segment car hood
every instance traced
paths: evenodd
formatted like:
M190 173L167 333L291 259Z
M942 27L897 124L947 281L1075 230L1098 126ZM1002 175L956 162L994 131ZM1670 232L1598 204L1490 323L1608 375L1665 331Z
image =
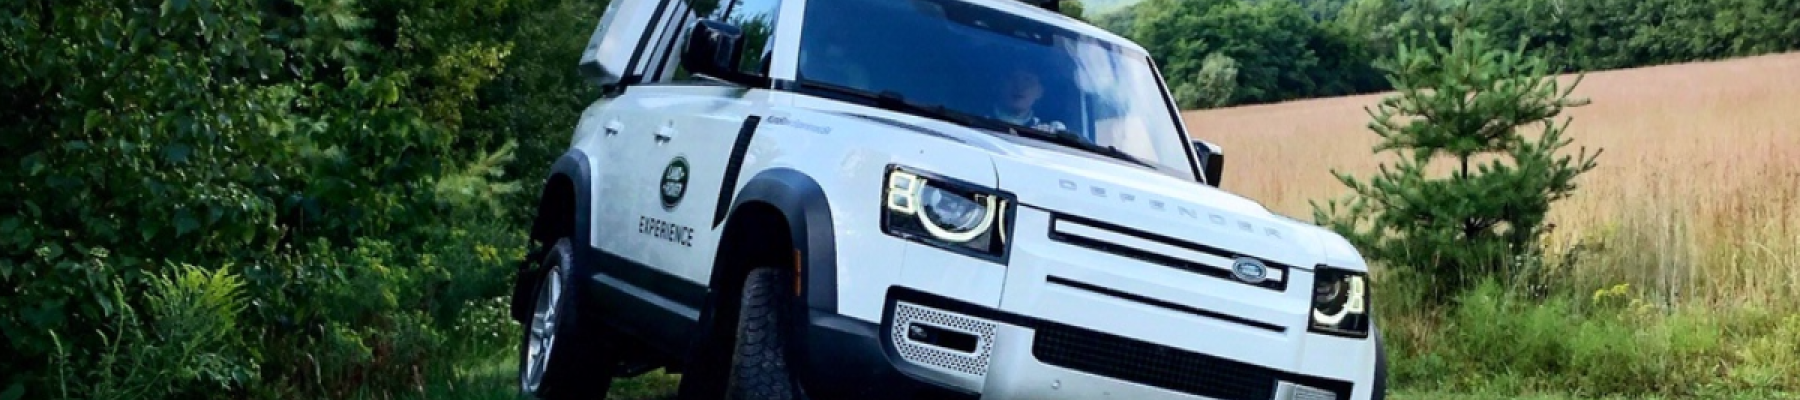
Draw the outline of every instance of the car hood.
M1209 246L1306 269L1322 264L1346 269L1367 271L1366 265L1357 250L1339 234L1313 224L1276 214L1252 199L1214 187L1162 173L1149 168L1044 141L983 131L934 119L864 107L831 107L820 111L861 120L901 132L934 136L984 150L991 155L1000 188L1015 194L1022 205L1060 214L1118 225L1166 237Z
M1323 264L1356 270L1367 270L1359 255L1341 236L1317 226L1271 212L1267 208L1251 199L1191 180L1178 178L1143 167L1093 156L1070 154L1079 150L1043 147L1039 145L1016 144L999 146L993 157L1000 187L1017 194L1020 204L1060 215L1103 222L1151 234L1307 269Z

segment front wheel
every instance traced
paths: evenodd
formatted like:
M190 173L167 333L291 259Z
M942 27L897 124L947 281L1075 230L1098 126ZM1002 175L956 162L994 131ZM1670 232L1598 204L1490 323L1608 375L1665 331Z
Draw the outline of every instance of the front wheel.
M801 398L792 379L784 355L785 338L783 334L781 320L784 308L784 286L783 271L771 268L760 268L751 272L746 279L739 310L735 345L732 352L730 373L727 382L727 398L734 400L793 400Z
M1372 332L1371 336L1375 338L1376 357L1376 361L1371 400L1384 400L1387 396L1388 370L1388 359L1381 332L1378 328Z
M603 367L612 365L613 356L607 347L605 337L578 337L579 311L569 289L572 283L573 249L567 238L558 241L542 261L542 277L538 279L534 307L525 324L520 349L519 381L521 391L536 398L549 400L604 399L613 381L611 370Z

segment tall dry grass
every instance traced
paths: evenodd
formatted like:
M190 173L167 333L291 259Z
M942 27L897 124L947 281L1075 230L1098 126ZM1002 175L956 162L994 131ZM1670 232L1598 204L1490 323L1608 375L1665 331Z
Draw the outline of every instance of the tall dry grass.
M1597 250L1567 271L1578 287L1599 288L1627 282L1664 302L1701 306L1792 306L1800 303L1800 53L1714 62L1589 73L1574 94L1594 101L1567 114L1574 119L1568 135L1576 146L1605 148L1597 169L1579 179L1576 196L1557 204L1552 213L1551 244L1566 247L1581 243ZM1185 113L1191 132L1225 147L1228 163L1222 184L1227 188L1261 201L1278 212L1310 220L1309 202L1349 194L1329 173L1335 169L1367 177L1383 159L1369 152L1377 137L1365 127L1371 118L1363 111L1387 94L1379 94Z

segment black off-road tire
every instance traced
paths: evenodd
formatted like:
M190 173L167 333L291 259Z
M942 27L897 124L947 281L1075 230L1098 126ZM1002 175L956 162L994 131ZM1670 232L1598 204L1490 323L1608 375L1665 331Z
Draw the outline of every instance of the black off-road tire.
M568 238L562 238L546 252L541 261L541 270L532 289L532 306L542 294L542 285L548 285L551 278L561 280L563 291L553 306L556 310L555 340L549 352L547 364L538 392L525 394L546 400L604 400L614 380L613 373L617 366L617 352L603 330L588 327L590 315L583 312L575 295L574 285L578 284L574 274L574 246ZM522 375L530 362L528 344L532 337L532 316L528 314L522 324L519 361Z
M1383 341L1380 330L1376 329L1371 334L1375 341L1376 353L1376 362L1371 395L1371 400L1383 400L1387 397L1388 377L1388 359L1386 350Z
M786 272L773 268L760 268L748 273L742 293L737 326L726 390L728 400L796 400L801 398L789 371L785 356L782 318L785 307Z

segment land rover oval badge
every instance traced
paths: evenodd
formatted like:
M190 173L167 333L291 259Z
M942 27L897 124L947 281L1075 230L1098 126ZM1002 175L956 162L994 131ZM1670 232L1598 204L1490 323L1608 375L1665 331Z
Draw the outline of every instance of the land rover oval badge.
M1245 257L1239 257L1234 262L1232 269L1233 275L1238 279L1245 282L1253 284L1258 284L1264 282L1267 278L1267 267L1261 262L1253 258Z
M660 187L661 201L664 209L673 209L684 198L689 172L689 167L684 157L676 156L665 168L662 174Z

